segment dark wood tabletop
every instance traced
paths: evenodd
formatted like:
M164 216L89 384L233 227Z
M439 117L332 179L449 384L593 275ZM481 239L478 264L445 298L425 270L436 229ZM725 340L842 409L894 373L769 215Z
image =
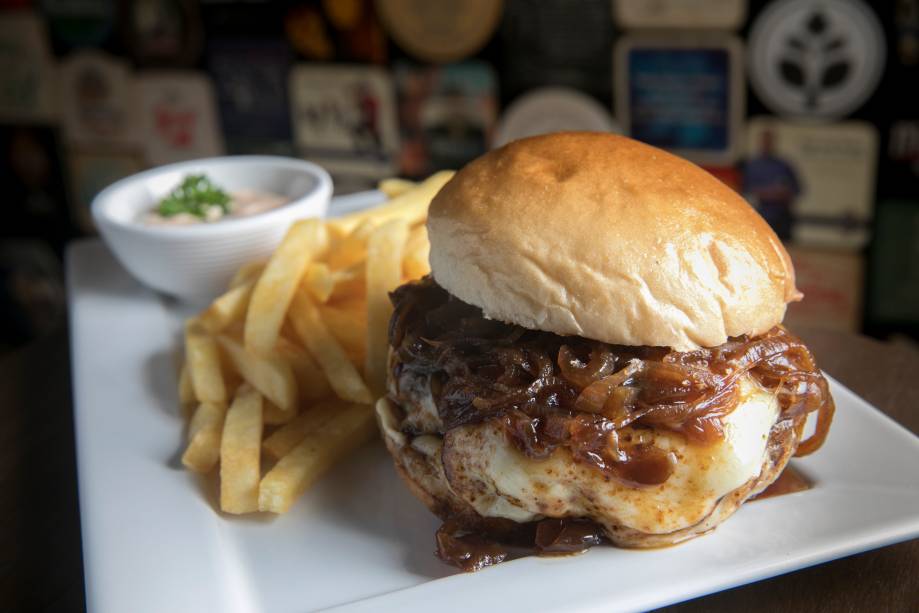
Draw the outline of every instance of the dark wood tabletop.
M78 611L84 608L82 566L70 386L70 371L66 330L62 329L43 340L0 358L0 515L0 611ZM784 611L807 612L866 611L919 611L919 539L876 550L662 609L669 612L712 611ZM885 343L852 334L817 330L797 330L814 352L821 366L848 387L915 433L919 433L919 352L909 346Z

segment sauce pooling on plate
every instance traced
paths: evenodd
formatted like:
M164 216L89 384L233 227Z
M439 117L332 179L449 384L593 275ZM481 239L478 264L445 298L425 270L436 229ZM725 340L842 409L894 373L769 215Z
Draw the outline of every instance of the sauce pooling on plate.
M190 225L216 222L224 219L247 217L275 209L290 202L289 198L278 194L250 189L242 189L229 193L216 186L205 175L189 175L151 210L144 213L139 221L147 225Z

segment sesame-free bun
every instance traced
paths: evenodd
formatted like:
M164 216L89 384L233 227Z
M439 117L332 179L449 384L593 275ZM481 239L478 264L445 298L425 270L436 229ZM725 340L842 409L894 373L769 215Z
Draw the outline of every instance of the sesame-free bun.
M787 302L800 299L789 257L776 235L747 202L708 172L683 159L625 137L587 132L553 134L518 140L478 158L456 174L435 197L429 211L430 262L435 281L459 299L481 308L487 317L535 329L626 345L666 346L681 351L720 345L730 336L763 333L782 321Z

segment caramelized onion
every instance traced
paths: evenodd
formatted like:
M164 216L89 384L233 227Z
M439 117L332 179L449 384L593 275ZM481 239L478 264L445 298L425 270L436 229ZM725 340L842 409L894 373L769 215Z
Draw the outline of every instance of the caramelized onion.
M494 420L519 450L532 458L546 457L559 447L568 449L575 461L592 465L624 483L645 486L663 482L673 471L674 459L644 442L643 428L664 428L683 434L691 444L707 445L724 437L723 418L738 406L741 377L747 375L777 397L781 410L778 427L794 427L800 435L808 414L817 413L816 432L798 446L797 455L805 455L818 449L826 437L834 409L827 385L805 345L780 325L758 337L737 336L721 346L682 353L663 348L610 345L578 337L565 337L485 319L479 309L458 300L428 279L399 288L391 295L395 309L389 336L395 352L393 377L396 382L403 373L430 377L433 398L445 430L465 424Z
M583 388L575 403L575 408L580 411L595 413L605 413L606 404L614 390L624 385L630 378L642 369L642 361L632 358L624 368L614 374L594 380Z

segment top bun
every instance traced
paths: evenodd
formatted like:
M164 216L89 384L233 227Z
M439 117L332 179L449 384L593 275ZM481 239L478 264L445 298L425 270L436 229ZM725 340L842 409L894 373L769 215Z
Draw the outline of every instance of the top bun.
M429 211L430 262L435 280L455 297L481 308L486 317L563 335L576 335L612 344L662 346L684 351L721 345L731 336L761 334L783 321L787 301L800 300L789 256L770 227L739 195L697 165L655 148L618 135L585 132L552 134L518 140L482 156L458 172L435 197Z

